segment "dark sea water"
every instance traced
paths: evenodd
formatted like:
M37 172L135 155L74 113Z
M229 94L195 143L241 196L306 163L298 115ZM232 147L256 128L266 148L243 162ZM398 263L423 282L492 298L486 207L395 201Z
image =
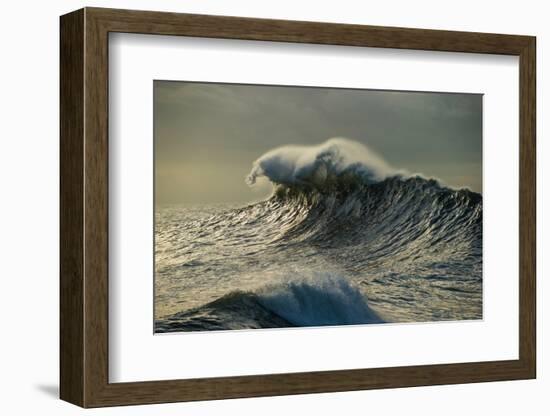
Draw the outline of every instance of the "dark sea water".
M361 163L341 164L341 148L332 146L329 151L316 154L305 170L279 173L287 166L281 166L280 157L257 161L250 180L254 181L256 176L267 176L274 185L273 195L264 201L248 205L167 206L157 208L155 238L155 332L164 332L410 322L482 319L482 196L466 189L450 189L424 177L395 174L376 176Z

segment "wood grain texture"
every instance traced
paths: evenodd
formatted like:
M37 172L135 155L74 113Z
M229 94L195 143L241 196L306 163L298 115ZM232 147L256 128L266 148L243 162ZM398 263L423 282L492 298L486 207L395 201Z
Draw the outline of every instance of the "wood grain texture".
M91 8L87 8L61 17L61 398L81 406L89 407L312 393L535 378L536 373L535 294L535 105L535 38L524 36L333 24ZM117 32L341 45L516 55L520 57L520 267L519 273L520 297L519 360L352 370L127 383L109 383L108 378L108 32Z
M326 23L203 15L94 8L87 8L86 11L108 31L117 32L235 39L322 44L428 50L498 54L519 54L529 41L529 37L525 36L434 30Z
M109 219L108 210L108 33L100 28L97 19L91 18L89 13L85 13L85 42L86 48L84 54L86 65L84 69L85 87L85 110L84 147L85 169L84 179L85 187L84 207L85 213L84 227L85 231L84 284L86 297L84 307L86 319L84 324L86 337L85 348L85 407L96 401L108 379L108 224Z
M84 237L83 218L84 214L83 207L84 188L83 183L84 161L83 153L84 123L84 12L80 10L63 18L60 23L60 198L60 398L82 406L84 404L83 379L85 372L83 355L84 345L84 321L83 306L84 302L83 273Z
M520 101L519 105L520 121L520 189L519 226L520 244L519 273L520 317L519 321L520 353L520 359L529 370L532 377L536 378L536 41L534 37L523 50L520 55Z

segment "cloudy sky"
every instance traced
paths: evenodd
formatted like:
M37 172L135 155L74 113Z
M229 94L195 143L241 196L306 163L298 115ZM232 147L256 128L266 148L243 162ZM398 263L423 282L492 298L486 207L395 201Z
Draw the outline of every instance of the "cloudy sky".
M333 137L345 137L365 144L395 168L438 178L452 187L467 187L481 193L482 183L482 96L475 94L452 94L271 86L154 81L155 132L155 194L157 204L243 202L256 200L265 195L266 189L252 190L247 186L244 179L251 169L253 161L270 149L287 144L314 145Z

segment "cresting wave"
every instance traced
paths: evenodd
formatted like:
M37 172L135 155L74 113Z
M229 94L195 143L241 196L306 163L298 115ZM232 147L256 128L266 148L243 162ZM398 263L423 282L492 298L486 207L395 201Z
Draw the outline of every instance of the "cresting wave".
M480 319L481 313L482 196L466 189L457 190L443 186L436 180L406 174L396 170L363 145L346 139L331 139L317 147L285 146L268 152L255 161L246 181L252 186L262 176L273 183L274 192L267 200L241 208L225 209L205 218L186 223L185 228L192 244L204 241L205 256L191 259L185 254L187 280L211 274L212 282L201 282L201 290L215 293L215 299L158 319L155 326L157 332L358 324L455 319ZM292 270L282 271L275 280L269 267L281 268L292 263ZM173 268L165 271L170 276L179 273L181 261L176 255ZM253 279L243 278L250 270L254 270ZM227 282L227 289L217 289L221 282ZM182 246L182 253L192 253Z
M186 330L211 330L292 327L383 323L382 318L369 307L363 295L344 278L336 274L323 272L300 276L296 275L281 276L267 284L259 287L254 291L234 291L206 305L170 316L156 325L156 332L172 332Z
M265 176L274 184L278 185L311 187L318 189L325 189L336 186L345 181L359 181L366 184L378 181L398 172L392 168L380 157L364 145L344 138L332 138L317 146L296 146L292 145L280 147L267 152L253 163L253 168L245 180L249 185L253 185L259 177Z
M397 249L413 239L418 243L429 233L429 244L433 244L436 236L445 241L453 240L457 242L466 239L471 242L481 237L482 205L482 196L466 189L455 190L441 185L439 181L405 173L392 168L380 157L363 145L347 139L334 138L320 145L311 147L285 146L270 151L255 161L246 181L252 186L259 177L265 176L273 183L274 191L270 199L254 206L253 210L263 210L273 223L278 223L285 232L280 238L315 239L335 243L329 239L339 238L351 243L364 243L367 237L371 247L365 254L368 258L372 252L371 248L379 238L383 239L388 249ZM392 232L394 237L386 241ZM401 233L404 228L409 234ZM417 249L424 247L417 243Z

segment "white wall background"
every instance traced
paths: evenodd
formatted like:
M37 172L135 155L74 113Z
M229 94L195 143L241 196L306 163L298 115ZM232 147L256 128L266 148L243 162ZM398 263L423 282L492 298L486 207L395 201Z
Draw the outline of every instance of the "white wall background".
M545 143L544 118L544 103L550 98L545 63L550 54L550 29L545 2L532 0L510 2L501 0L448 2L432 1L395 1L359 2L350 0L318 1L279 0L275 1L234 0L223 2L212 0L160 0L82 1L54 0L46 2L21 1L4 3L0 19L2 61L0 65L1 128L0 174L2 190L0 209L0 316L3 332L0 347L0 408L2 414L78 414L81 409L58 400L58 151L58 121L59 53L58 16L83 6L97 6L306 20L536 35L538 39L538 229L538 311L539 355L537 380L345 393L296 396L92 410L87 414L120 415L149 414L153 415L301 414L331 415L336 413L353 414L463 415L467 414L544 415L550 410L550 363L545 354L549 332L543 330L548 309L543 303L550 300L549 285L544 281L548 263L544 256L544 248L550 237L550 227L541 214L549 208L548 192L542 193L550 171L542 165L550 162L550 145Z

